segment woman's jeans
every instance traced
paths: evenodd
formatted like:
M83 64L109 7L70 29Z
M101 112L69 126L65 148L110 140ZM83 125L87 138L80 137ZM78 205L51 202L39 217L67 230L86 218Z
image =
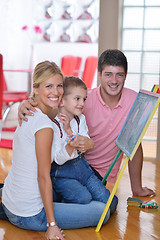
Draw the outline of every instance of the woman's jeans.
M53 203L54 213L55 219L59 227L63 229L69 229L89 227L95 227L98 223L101 216L103 212L107 201L109 197L110 193L100 181L100 179L98 183L97 179L90 168L88 168L88 162L84 161L87 167L89 172L91 171L89 183L87 185L92 193L92 197L98 200L89 200L89 203L85 204L57 202ZM23 229L39 231L47 231L47 223L46 216L44 208L37 215L29 217L25 217L17 216L12 213L1 203L0 206L0 219L9 220L13 224L18 227ZM104 220L103 225L107 222L110 216L110 213L113 213L116 209L118 201L118 197L114 196L113 200ZM79 176L82 182L86 180L83 174L83 169L77 167L77 171L79 171ZM74 191L75 189L79 194L79 198L83 199L82 188L81 191L79 192L79 188L76 189L74 185L72 191ZM60 182L64 187L68 185L67 181L63 181L63 177ZM53 190L53 198L56 202L55 198L56 194ZM83 194L88 195L87 189ZM51 170L51 178L53 177L53 173ZM52 164L52 170L55 168ZM72 168L71 171L72 174Z
M57 224L61 229L72 229L76 228L93 227L97 226L98 223L102 213L105 207L105 204L100 202L94 201L92 201L88 204L81 204L59 203L53 203L54 213ZM44 207L40 213L34 216L28 217L23 217L17 216L13 214L2 204L4 211L8 218L11 223L20 228L29 230L42 231L46 231L47 229L47 222ZM107 222L110 216L110 211L109 209L104 220L103 224Z
M80 156L75 159L67 161L64 165L59 165L54 162L52 164L51 170L51 174L52 184L55 189L57 193L61 195L63 199L63 202L70 203L74 203L87 204L91 202L91 200L100 202L107 203L108 200L110 195L110 191L106 188L94 173L92 169L90 167L88 161L86 161L83 155ZM110 210L112 214L116 209L118 201L118 199L115 195L110 206Z

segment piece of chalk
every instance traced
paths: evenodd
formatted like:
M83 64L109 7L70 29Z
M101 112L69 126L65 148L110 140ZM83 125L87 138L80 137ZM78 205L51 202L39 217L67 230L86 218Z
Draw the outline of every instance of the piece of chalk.
M69 139L74 139L76 136L75 135L71 137L66 139L65 141L67 142Z

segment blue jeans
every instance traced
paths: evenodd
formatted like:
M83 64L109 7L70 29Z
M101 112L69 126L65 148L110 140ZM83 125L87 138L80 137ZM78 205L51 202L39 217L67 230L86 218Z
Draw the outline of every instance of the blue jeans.
M55 219L56 221L58 226L62 229L71 229L89 227L93 227L97 226L98 223L102 213L105 207L105 204L100 202L94 201L92 201L88 204L81 204L59 203L53 203ZM40 231L44 231L48 230L46 225L47 223L44 207L40 213L34 216L29 217L25 217L17 216L12 213L2 204L4 211L8 218L11 223L20 228L30 230ZM103 224L105 224L108 220L110 216L110 211L109 209L104 220Z
M107 203L108 199L110 195L110 191L106 188L94 173L92 169L90 168L89 164L85 159L83 155L80 156L82 157L78 157L75 159L67 161L64 165L59 165L54 162L52 163L51 170L51 174L52 184L55 189L57 193L61 195L63 199L63 202L70 203L74 203L87 204L91 202L91 200ZM113 213L116 209L118 201L118 197L114 196L110 208L111 213Z
M5 213L1 202L0 204L0 219L3 220L9 221L9 220Z

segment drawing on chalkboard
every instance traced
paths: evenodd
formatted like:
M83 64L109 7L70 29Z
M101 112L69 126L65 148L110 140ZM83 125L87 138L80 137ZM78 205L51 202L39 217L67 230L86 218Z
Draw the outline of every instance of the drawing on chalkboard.
M141 135L144 128L147 123L150 116L156 105L159 98L157 94L154 94L150 92L141 90L138 94L136 99L128 116L117 139L116 141L116 145L130 158L135 146Z

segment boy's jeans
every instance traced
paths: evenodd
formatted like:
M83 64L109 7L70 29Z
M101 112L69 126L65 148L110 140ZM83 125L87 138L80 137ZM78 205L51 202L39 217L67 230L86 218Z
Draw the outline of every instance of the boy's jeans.
M80 156L82 157L78 157L75 159L67 161L64 165L59 165L54 162L52 163L51 172L51 177L53 185L53 186L58 194L59 194L63 197L63 201L65 202L85 204L90 203L91 200L98 201L105 203L107 202L110 195L110 192L95 175L91 168L90 168L89 164L85 159L83 155ZM114 196L110 208L111 213L113 213L116 209L118 201L118 197Z

